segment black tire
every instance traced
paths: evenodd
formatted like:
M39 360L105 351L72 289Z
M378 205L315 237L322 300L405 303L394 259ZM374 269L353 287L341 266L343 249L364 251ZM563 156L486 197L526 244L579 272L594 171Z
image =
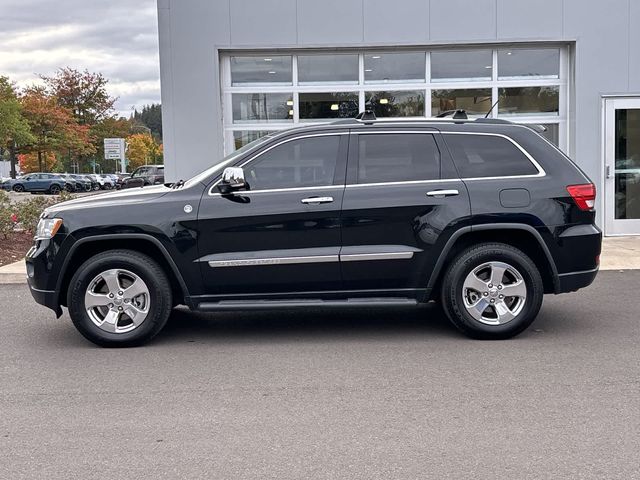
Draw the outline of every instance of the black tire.
M84 337L99 346L106 347L132 347L141 345L149 341L159 333L165 325L172 310L172 290L166 274L162 268L151 257L135 251L127 250L112 250L97 255L87 260L77 271L70 282L68 290L68 299L69 313L75 326ZM96 276L110 269L125 269L140 277L148 287L150 300L149 311L145 320L135 329L126 333L113 333L107 332L98 327L90 318L85 308L85 294L90 283Z
M21 193L25 191L25 187L22 185L20 184L18 184L13 186L13 191L17 193Z
M544 290L542 279L539 270L531 259L524 253L518 249L507 244L495 243L483 243L465 250L458 255L447 269L442 283L441 298L443 308L450 321L463 333L471 338L489 340L498 340L512 338L527 329L535 319L542 305ZM473 270L489 262L501 262L512 266L521 275L526 287L526 299L521 310L511 321L498 325L490 325L476 319L470 314L465 305L463 297L463 286L466 278Z
M51 185L49 189L49 193L53 195L59 195L61 191L61 189L59 185L54 184L52 185Z
M88 191L90 191L92 189L94 191L99 191L100 189L100 185L98 184L96 184L91 187L90 187Z

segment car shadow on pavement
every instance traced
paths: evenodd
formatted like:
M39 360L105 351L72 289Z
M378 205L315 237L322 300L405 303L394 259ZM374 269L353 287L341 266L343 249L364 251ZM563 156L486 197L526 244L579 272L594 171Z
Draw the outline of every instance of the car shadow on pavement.
M166 327L153 342L156 343L167 343L204 340L213 340L217 342L234 341L311 341L331 341L335 340L394 336L453 337L460 335L450 323L440 308L433 303L428 305L394 308L365 308L356 310L344 309L325 309L315 308L311 311L291 310L282 310L267 312L199 313L177 308L172 314Z

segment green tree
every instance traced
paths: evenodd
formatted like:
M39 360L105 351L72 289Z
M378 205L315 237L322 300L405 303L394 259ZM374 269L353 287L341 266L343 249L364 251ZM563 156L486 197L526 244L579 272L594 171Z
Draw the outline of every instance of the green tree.
M162 110L160 104L145 105L139 113L137 110L134 111L133 120L135 124L142 125L150 129L153 136L161 142L163 137L162 128Z
M21 104L14 86L7 77L0 76L0 157L3 156L4 151L8 151L11 162L11 166L12 176L15 176L16 152L17 148L23 146L33 143L35 139L31 132L29 124L23 115Z

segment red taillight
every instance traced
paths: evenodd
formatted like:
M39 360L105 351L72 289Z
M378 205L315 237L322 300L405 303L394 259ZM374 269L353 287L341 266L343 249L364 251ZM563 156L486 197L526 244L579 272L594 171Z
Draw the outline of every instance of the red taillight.
M573 185L567 186L567 190L579 208L584 211L590 211L594 209L596 196L596 188L594 184L582 184L580 185Z

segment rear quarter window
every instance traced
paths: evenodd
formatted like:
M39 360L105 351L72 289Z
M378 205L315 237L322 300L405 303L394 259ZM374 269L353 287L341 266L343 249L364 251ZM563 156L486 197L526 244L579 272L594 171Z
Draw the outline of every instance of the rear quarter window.
M511 176L536 175L539 171L527 156L512 142L506 138L500 136L477 134L444 134L445 141L453 157L454 162L462 178L478 178Z

